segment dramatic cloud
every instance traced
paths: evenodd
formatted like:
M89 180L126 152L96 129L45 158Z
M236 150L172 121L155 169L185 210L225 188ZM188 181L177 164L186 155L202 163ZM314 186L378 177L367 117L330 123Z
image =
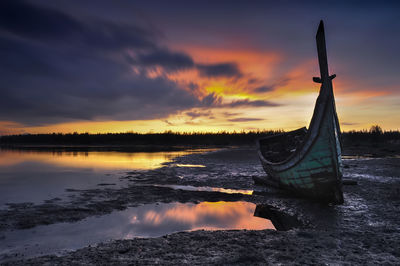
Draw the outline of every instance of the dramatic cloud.
M201 76L206 77L239 77L242 75L236 63L222 63L220 64L199 64L198 63L197 68Z
M76 46L84 44L89 45L91 49L107 49L138 48L151 48L157 46L154 42L156 37L154 32L133 25L119 24L108 21L101 20L86 22L75 19L74 17L61 11L49 8L37 6L24 1L14 0L0 1L0 29L6 32L14 34L24 38L30 38L42 42L54 41L61 45L74 45ZM69 41L69 43L64 42Z
M58 39L68 35L72 35L75 33L82 33L83 29L81 25L70 16L66 14L56 10L35 6L23 1L6 0L0 2L0 28L6 31L17 34L24 37L36 38L55 39L60 40Z
M160 47L156 42L156 37L153 32L133 25L122 25L107 21L80 21L67 14L57 10L38 6L20 1L1 1L0 6L0 71L2 79L0 86L0 120L15 121L31 125L37 125L79 120L128 120L161 118L178 111L202 105L212 105L215 100L213 94L200 101L192 94L180 88L178 84L165 78L149 78L144 75L132 73L131 63L123 59L129 57L129 52L137 51L136 64L145 68L151 66L161 66L170 70L185 68L194 66L193 59L182 53L175 53ZM98 53L105 49L110 53Z
M154 50L143 54L142 52L135 57L129 57L131 64L138 65L148 67L161 67L167 70L172 71L180 70L184 69L193 68L194 64L193 59L189 55L179 52L172 52L165 49L157 49L159 50Z

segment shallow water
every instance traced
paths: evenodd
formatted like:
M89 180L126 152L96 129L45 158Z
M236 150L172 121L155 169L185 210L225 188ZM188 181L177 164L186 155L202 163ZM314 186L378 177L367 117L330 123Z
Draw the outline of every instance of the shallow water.
M257 205L248 202L240 201L238 202L202 202L197 204L191 203L166 203L148 204L133 208L129 208L123 211L116 211L108 215L96 217L91 217L75 223L61 223L44 226L39 226L32 229L11 231L5 232L0 243L0 261L15 258L15 254L20 257L30 257L45 254L61 254L67 251L98 243L115 239L130 239L136 237L156 237L180 231L235 229L247 229L251 230L276 229L270 220L253 216Z
M125 185L118 178L127 171L138 170L147 170L157 168L179 156L206 151L200 149L192 150L165 152L99 152L91 151L63 152L8 150L0 149L0 208L4 208L6 203L18 203L27 202L40 203L47 199L58 198L64 199L68 193L65 193L65 189L71 188L76 189L84 189L96 187L99 184L111 185L116 187Z

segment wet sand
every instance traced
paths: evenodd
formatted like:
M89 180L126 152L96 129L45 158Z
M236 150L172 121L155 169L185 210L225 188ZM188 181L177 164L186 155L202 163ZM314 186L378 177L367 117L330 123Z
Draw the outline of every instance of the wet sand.
M244 201L268 205L300 221L302 226L286 231L263 230L255 231L243 230L183 232L155 238L136 238L128 240L118 240L80 249L61 256L50 255L23 260L22 254L9 254L7 265L100 264L244 264L363 264L400 264L400 223L399 219L400 207L400 158L379 158L347 157L344 161L344 179L357 181L356 185L343 186L345 202L342 206L329 206L306 200L292 197L287 193L254 186L252 178L265 175L253 147L244 147L178 157L160 168L146 171L132 171L120 176L121 180L128 183L126 187L100 186L94 189L78 190L70 189L71 196L66 199L50 199L44 204L25 203L9 205L8 209L0 210L0 239L4 238L6 232L48 224L79 221L85 218L150 203L221 201ZM253 196L243 193L226 193L215 191L192 191L194 187L217 187L229 189L254 190ZM184 190L188 185L190 190Z

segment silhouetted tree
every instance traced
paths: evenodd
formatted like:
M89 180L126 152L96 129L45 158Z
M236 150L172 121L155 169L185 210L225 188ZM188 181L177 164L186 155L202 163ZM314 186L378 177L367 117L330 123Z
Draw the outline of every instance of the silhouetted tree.
M380 141L381 137L382 134L383 136L383 131L381 127L378 125L372 125L369 131L370 135L371 133L371 138L372 142L376 143Z

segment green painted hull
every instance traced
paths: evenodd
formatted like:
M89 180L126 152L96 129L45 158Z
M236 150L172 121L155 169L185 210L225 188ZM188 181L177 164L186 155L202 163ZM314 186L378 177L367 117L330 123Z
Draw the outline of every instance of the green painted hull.
M312 139L306 137L305 141L310 142L309 146L305 145L299 147L302 151L294 154L287 160L281 163L273 163L268 161L263 155L261 147L259 151L259 155L264 169L268 175L267 179L267 183L272 183L281 188L288 189L298 194L328 202L338 204L343 203L343 198L341 188L342 167L341 158L340 133L336 127L335 116L333 113L333 108L328 108L321 124L316 138ZM310 130L307 134L311 134Z

